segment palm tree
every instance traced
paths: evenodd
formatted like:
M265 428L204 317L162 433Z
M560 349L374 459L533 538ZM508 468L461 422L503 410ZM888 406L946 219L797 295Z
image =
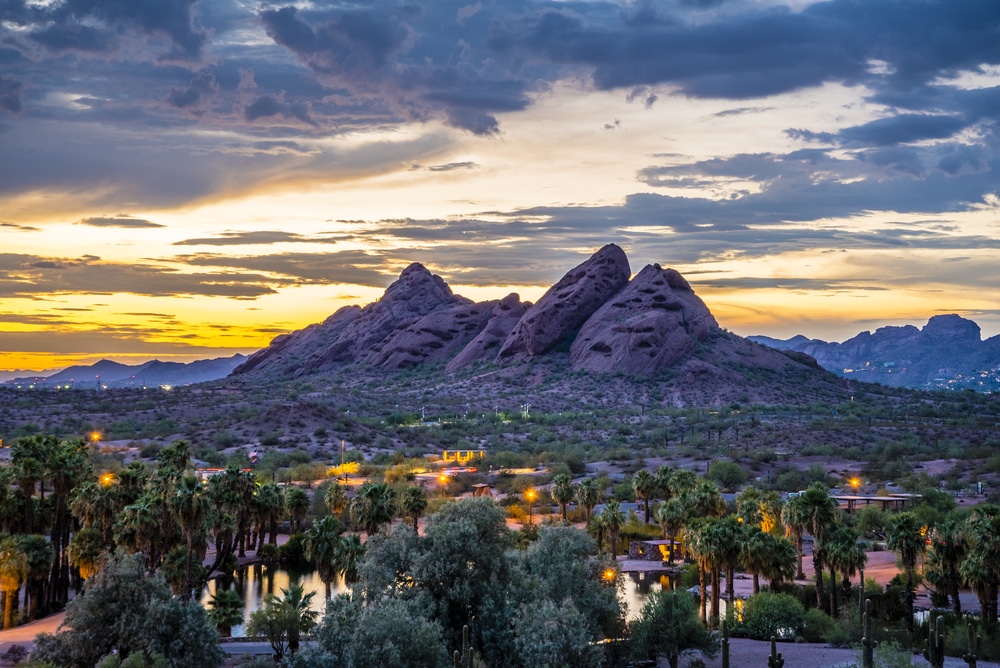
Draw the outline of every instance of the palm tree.
M261 529L258 534L258 549L263 540L263 536L265 532L269 533L269 544L277 546L277 525L279 518L283 515L285 502L283 489L274 483L268 483L261 486L256 496L256 507L258 515L258 519Z
M0 590L3 594L3 628L8 629L14 626L13 612L15 599L22 583L28 575L29 569L28 557L23 550L18 539L14 537L8 537L0 541Z
M931 547L925 569L926 579L935 586L938 592L951 597L954 613L957 618L961 617L962 611L959 593L962 581L959 568L968 551L964 527L954 519L949 519L935 527L930 532Z
M45 583L57 555L50 541L43 536L38 534L19 536L20 546L27 559L28 570L26 578L25 595L27 606L27 621L33 621L37 618L39 601L43 602L42 609L43 614L47 612L45 604Z
M411 519L414 531L418 531L418 521L425 511L428 504L425 492L421 487L411 486L405 489L400 499L400 508L403 513Z
M171 503L171 509L184 535L186 542L186 558L185 562L186 578L185 594L182 598L187 599L194 584L192 576L194 559L196 555L195 546L195 538L203 536L211 507L210 502L201 484L195 476L186 476L181 479Z
M295 487L291 487L286 490L285 499L285 503L287 511L290 517L290 533L301 532L303 520L307 517L311 502L307 493L302 489Z
M706 576L715 566L712 560L711 546L707 539L707 534L704 530L710 518L697 518L686 526L684 532L684 547L697 564L699 577L700 617L702 624L707 624L707 605L708 601L707 594Z
M569 503L571 503L575 495L575 489L571 477L567 474L563 473L555 476L552 481L550 492L552 499L560 506L562 521L567 523L567 508Z
M727 505L725 500L715 483L700 478L699 481L691 491L685 493L684 496L691 510L692 516L697 517L722 517L727 510Z
M111 533L115 518L122 508L118 504L117 483L103 485L92 481L88 481L81 484L74 490L69 505L71 512L84 526L94 528L100 532L105 547L111 547Z
M324 500L326 506L332 514L339 515L348 505L348 498L344 487L335 481L332 481L325 491Z
M71 492L81 482L92 475L93 471L87 452L87 446L81 438L73 441L61 441L46 463L46 472L52 484L53 493L51 498L53 518L49 541L53 549L49 589L45 600L62 603L69 599L69 564L65 554L70 538L72 526L72 518L68 502ZM47 603L43 607L47 609Z
M54 436L35 435L31 437L19 439L11 448L11 462L22 498L24 523L24 529L26 533L34 533L34 498L36 487L43 479L46 471L45 466L52 452L57 448L57 442Z
M287 615L288 624L288 649L291 654L297 653L299 647L301 634L306 633L315 625L318 612L310 609L310 603L316 592L305 593L302 585L298 583L291 583L288 589L282 590L283 597L279 600Z
M97 571L104 548L100 533L95 529L86 527L74 532L68 548L68 555L71 564L78 569L80 576L86 581Z
M850 601L850 578L857 572L863 570L867 562L867 555L862 545L858 543L859 533L850 527L840 526L828 535L824 546L826 559L830 572L830 612L831 616L837 616L836 597L836 573L842 575L841 596L842 600L846 603ZM863 597L863 582L862 587L862 599Z
M384 483L365 482L359 489L350 503L351 514L354 520L370 537L376 533L380 527L390 523L395 516L396 500L395 489Z
M312 527L305 532L305 557L314 564L318 574L325 586L325 598L329 599L331 595L331 585L337 573L337 565L336 558L339 545L339 523L334 517L328 515L315 522Z
M671 480L676 470L667 464L663 464L656 470L655 475L657 489L660 493L664 501L670 500L674 494L671 488Z
M796 573L796 568L798 564L798 553L795 547L787 538L774 536L770 533L761 532L763 537L766 566L761 572L761 576L768 579L771 590L777 592L782 582L794 580Z
M224 638L231 637L232 627L241 623L243 619L244 603L237 592L229 589L220 589L209 599L209 608L207 615L210 622L216 625L219 635Z
M592 516L593 510L600 498L600 490L595 482L592 478L585 478L576 486L576 499L578 504L584 508L586 520L589 526Z
M147 557L147 567L151 572L160 558L157 547L160 542L157 538L161 528L160 503L159 499L154 492L150 491L145 494L134 503L125 507L113 526L115 543L125 547L130 553L141 552Z
M646 469L640 469L635 475L632 480L632 486L636 496L642 500L644 505L644 524L648 524L650 520L650 511L649 502L651 498L656 491L658 486L656 477Z
M687 506L681 498L671 498L658 506L654 514L664 533L665 539L669 541L668 554L668 564L674 564L674 546L678 535L683 529L689 518L689 512Z
M966 523L966 528L969 551L967 556L960 566L960 575L975 591L981 607L981 616L984 622L992 626L997 622L998 602L998 591L1000 591L1000 507L992 504L985 504L976 508Z
M359 536L354 534L340 536L335 553L335 561L338 571L343 574L346 582L355 582L357 579L357 568L363 558L366 547L362 544Z
M607 524L602 514L600 514L592 517L585 530L594 538L597 543L597 548L600 553L604 553L604 544L608 534L608 529Z
M672 496L679 496L687 494L695 490L702 479L695 472L688 469L677 469L671 474L668 485L668 488Z
M926 546L924 534L925 530L919 518L913 512L902 512L895 516L891 522L887 539L888 547L897 553L906 575L906 601L907 629L911 634L913 630L913 607L914 593L913 588L914 576L919 557L924 553Z
M793 539L798 554L796 578L800 580L805 579L803 568L804 549L803 544L803 537L810 519L806 508L800 496L789 499L782 510L782 521L786 528L786 534Z
M737 514L743 518L745 524L759 526L763 532L771 532L775 530L781 518L782 503L780 494L775 491L762 491L751 485L743 488L736 498Z
M837 501L830 496L826 487L822 483L818 482L812 484L806 491L794 500L799 504L805 517L808 518L807 527L813 538L813 562L816 580L817 606L822 608L826 594L823 579L823 543L827 534L838 523L840 513Z
M602 521L607 531L609 543L613 560L617 560L619 533L621 528L625 522L625 517L620 508L620 503L616 500L612 500L606 503L601 515Z
M753 593L757 595L760 591L760 576L769 568L771 556L768 551L770 546L768 542L768 534L760 530L759 526L752 524L747 527L747 536L741 546L741 562L744 569L753 575Z

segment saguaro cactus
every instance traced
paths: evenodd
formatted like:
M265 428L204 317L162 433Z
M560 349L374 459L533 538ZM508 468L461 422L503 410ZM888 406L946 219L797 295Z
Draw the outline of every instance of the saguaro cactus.
M932 668L943 668L944 662L944 641L943 618L939 615L930 625L928 643L927 649L923 653L924 658L929 662Z
M970 668L977 668L978 655L981 654L981 645L982 637L978 634L974 635L973 627L971 623L967 624L969 650L961 658L968 664Z
M730 668L730 649L728 625L727 620L723 619L721 623L722 639L722 645L721 649L722 655L722 668Z
M781 653L777 652L776 645L776 638L772 635L771 642L771 653L768 659L768 668L783 668L784 664L784 659Z
M864 604L863 625L862 652L862 668L873 668L874 664L874 649L877 643L872 639L871 622L871 599L866 599Z
M457 649L453 655L453 664L454 668L474 668L474 655L469 643L469 627L465 625L462 632L462 649L460 653Z

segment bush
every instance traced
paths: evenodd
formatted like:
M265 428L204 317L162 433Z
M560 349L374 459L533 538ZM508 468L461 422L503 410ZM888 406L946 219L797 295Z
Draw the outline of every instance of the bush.
M838 627L837 623L825 613L815 608L805 612L803 620L802 636L806 642L812 643L825 642L829 642L829 637L834 634Z
M769 640L772 636L782 639L795 637L804 628L805 608L795 597L787 594L773 594L764 592L751 597L744 608L743 619L735 631L739 635L758 640Z

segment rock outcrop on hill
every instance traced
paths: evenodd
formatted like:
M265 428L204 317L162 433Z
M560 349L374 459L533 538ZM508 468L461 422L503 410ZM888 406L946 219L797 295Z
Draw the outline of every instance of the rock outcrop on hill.
M391 370L426 364L443 364L449 374L479 363L492 370L507 370L533 360L562 356L577 371L633 375L655 378L672 369L674 373L722 381L742 372L732 370L748 363L780 375L803 365L780 353L722 332L709 310L679 273L654 264L646 267L630 281L629 261L620 247L609 244L569 272L534 305L522 301L513 293L502 300L479 303L454 295L446 283L419 264L411 264L378 301L361 308L343 308L325 322L275 339L271 346L255 354L234 373L271 373L287 377L333 372L350 365Z
M474 363L492 360L496 355L500 347L531 305L531 302L521 302L519 297L516 293L512 293L501 300L493 306L490 319L480 333L463 348L461 352L447 364L446 371L452 372Z
M865 331L842 343L832 343L799 335L786 341L757 337L749 337L765 345L811 356L825 369L850 378L887 385L927 389L940 388L966 388L995 391L1000 384L1000 336L982 341L980 327L974 322L954 314L932 316L922 329L911 325L882 327L873 332Z
M548 352L581 326L597 309L626 285L630 275L628 260L623 250L614 244L609 244L601 249L590 258L573 269L543 295L535 305L529 308L508 336L497 355L497 361L531 358Z
M606 302L588 319L571 347L570 358L572 367L611 373L616 372L649 376L659 373L693 351L697 343L707 339L712 329L718 327L716 320L700 298L695 295L687 281L674 269L663 269L657 264L646 266L627 286Z

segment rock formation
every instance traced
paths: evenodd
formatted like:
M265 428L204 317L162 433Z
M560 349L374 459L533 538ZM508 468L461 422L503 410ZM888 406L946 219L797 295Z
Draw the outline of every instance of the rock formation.
M481 303L461 303L434 311L410 325L394 331L380 344L378 353L370 358L371 364L388 369L399 369L425 363L447 362L466 347L469 342L481 332L490 320L494 308L500 302L492 301Z
M525 359L543 354L549 351L580 327L599 307L627 284L630 274L629 264L623 249L610 243L602 248L590 258L573 269L543 295L539 301L527 311L507 337L496 358L498 362L515 359Z
M586 321L569 351L572 368L596 372L637 374L651 376L670 366L694 350L697 343L706 339L717 323L707 307L694 293L686 280L674 269L663 269L657 264L646 266L626 287L605 303Z
M532 304L528 302L521 302L518 294L512 293L493 306L490 320L478 335L463 348L461 352L448 363L445 371L452 372L465 367L472 363L491 360L495 357L501 345Z

